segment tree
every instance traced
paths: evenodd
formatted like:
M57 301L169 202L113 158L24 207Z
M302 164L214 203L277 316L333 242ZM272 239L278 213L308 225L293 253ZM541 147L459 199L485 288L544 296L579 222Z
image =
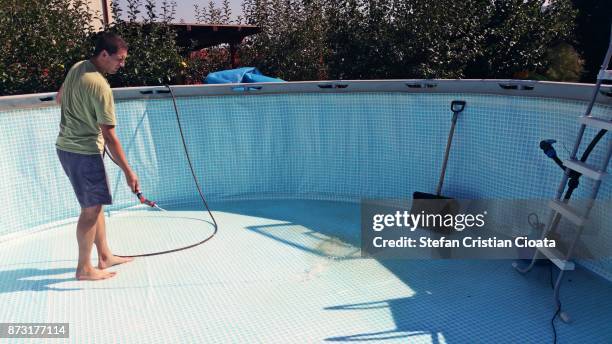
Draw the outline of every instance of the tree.
M179 48L176 44L176 33L168 24L174 19L176 3L163 0L159 11L154 0L145 0L144 5L146 11L142 22L138 20L143 4L142 0L127 0L127 21L123 16L122 10L114 0L111 4L111 8L115 20L107 29L120 35L129 44L129 57L126 62L125 68L116 74L108 76L109 81L113 87L127 86L160 85L177 81L184 72L186 64L181 57Z
M236 22L260 26L261 33L246 38L239 51L243 64L258 67L262 72L288 80L410 78L500 78L524 77L572 80L581 74L581 58L571 46L586 54L587 81L592 81L601 61L609 34L610 2L601 0L463 0L243 0L243 15ZM91 24L95 17L88 10L85 0L32 0L27 5L17 0L0 0L0 95L57 90L71 64L90 56L95 36ZM207 49L186 59L176 44L176 33L169 24L175 17L176 1L160 0L160 8L154 0L127 0L126 17L115 1L111 4L115 22L106 28L123 36L130 46L130 56L123 71L108 78L112 86L135 86L182 82L197 83L207 72L228 67L228 47L223 45ZM228 0L223 0L219 8L210 0L207 6L195 6L197 22L221 24L231 23L231 12ZM573 30L577 12L572 6L573 1L578 8L579 30L576 43ZM590 20L596 20L598 25L591 25Z
M322 74L335 79L421 78L508 78L518 75L533 73L544 74L552 61L548 59L547 50L563 42L571 43L574 12L570 0L551 0L546 6L544 0L509 0L505 1L475 0L456 1L452 0L330 0L326 1L268 0L244 0L246 22L261 26L263 32L248 40L243 51L247 61L270 73L293 80L306 80Z
M491 16L487 26L484 55L482 61L486 67L483 71L487 78L507 78L530 72L544 75L549 61L545 58L549 47L565 41L571 41L575 12L569 0L553 0L545 7L545 0L507 0L493 2Z
M231 68L230 62L230 53L228 44L220 44L220 45L209 47L191 52L187 60L187 66L185 72L185 81L189 84L198 84L203 82L203 80L208 73L219 70ZM213 1L209 1L208 6L208 11L205 7L201 7L197 4L194 4L195 15L197 24L232 24L231 16L232 15L228 0L224 0L218 9Z
M0 0L0 95L22 94L27 93L57 91L63 81L65 75L72 64L87 57L91 50L89 37L94 30L92 23L96 18L95 14L90 13L86 1L54 0L34 0L26 2L15 0Z
M422 78L461 78L466 76L466 70L469 64L483 54L484 44L486 37L486 27L491 17L490 0L468 0L464 1L442 0L433 2L425 0L414 0L408 1L400 0L395 2L396 18L394 23L395 31L395 46L397 47L398 63L393 75L397 77Z
M544 78L548 80L574 82L579 81L583 73L583 69L584 61L573 47L566 43L562 43L552 48L547 52L546 60L550 61Z
M584 58L584 67L585 71L581 79L584 82L594 83L607 49L611 33L612 17L612 1L608 0L573 0L572 3L577 10L576 25L576 46L578 51Z
M326 73L322 60L325 54L324 22L322 16L324 0L245 0L243 4L244 13L247 24L256 25L261 28L261 32L255 36L246 38L239 51L242 61L246 64L258 67L263 73L276 76L288 80L302 80L317 79Z
M332 78L341 79L358 79L385 78L391 76L390 70L397 61L396 50L393 46L394 29L391 24L392 12L392 7L389 1L373 0L332 0L327 3L326 12L327 31L326 36L329 51L326 60L329 65L330 74Z

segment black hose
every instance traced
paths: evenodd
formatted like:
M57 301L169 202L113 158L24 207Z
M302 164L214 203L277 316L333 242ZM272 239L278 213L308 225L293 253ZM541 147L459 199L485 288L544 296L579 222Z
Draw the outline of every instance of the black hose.
M564 200L569 200L574 191L579 185L579 180L582 174L578 172L571 170L569 173L568 188L564 196ZM580 159L581 162L585 162L588 158L594 148L601 139L608 131L605 129L601 129L589 144L583 153Z
M557 344L557 333L555 323L554 323L558 315L560 314L561 310L561 303L559 300L559 303L555 312L552 318L551 319L551 325L553 332L553 344ZM551 263L550 270L550 280L551 288L554 289L553 278L553 266Z
M218 233L218 225L206 201L198 181L188 150L180 120L180 118L175 96L172 89L169 85L164 85L169 91L171 95L174 107L178 127L182 143L189 167L196 187L203 204L205 207L213 222L214 230L210 236L199 242L186 246L174 249L136 255L116 255L119 257L142 257L160 255L184 250L198 246L213 238ZM108 154L109 157L116 165L117 163L110 154Z
M579 185L579 180L582 174L573 170L569 170L568 187L563 198L567 202L571 197L574 191ZM601 129L591 141L583 153L580 159L581 162L585 162L588 158L592 151L603 136L607 133L607 129ZM560 167L565 170L567 167L564 166L561 161L556 155L552 146L553 140L552 142L544 141L540 141L540 148ZM553 343L557 344L557 331L554 323L561 310L561 303L560 300L558 306L551 320L551 325L553 332ZM550 228L555 228L558 224L561 217L557 215L553 220L553 224ZM552 283L553 269L552 264L550 268L551 287L554 289ZM552 154L550 154L546 151L552 149ZM530 217L528 217L528 221L530 222Z
M593 149L596 145L607 132L607 130L605 129L601 129L598 133L593 139L583 154L580 160L581 162L585 162Z

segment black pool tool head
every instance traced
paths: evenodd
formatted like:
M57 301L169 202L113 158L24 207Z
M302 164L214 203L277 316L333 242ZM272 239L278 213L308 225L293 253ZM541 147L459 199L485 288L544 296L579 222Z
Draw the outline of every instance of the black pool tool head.
M542 140L540 143L540 147L549 158L553 158L557 157L557 154L555 149L553 146L554 143L556 143L556 140L550 139L546 140Z
M422 213L436 215L441 215L443 219L447 215L456 215L459 210L459 202L455 199L450 197L417 191L413 193L413 201L411 209L411 214L418 214ZM443 227L431 227L430 229L449 232L451 228L441 226Z
M455 113L463 111L466 104L466 102L462 100L453 100L451 103L451 111Z

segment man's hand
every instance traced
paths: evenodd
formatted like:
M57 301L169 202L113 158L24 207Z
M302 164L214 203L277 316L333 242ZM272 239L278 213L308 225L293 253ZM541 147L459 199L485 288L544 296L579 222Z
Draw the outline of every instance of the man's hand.
M126 179L128 186L133 193L137 193L140 192L139 181L137 175L132 171L130 170L125 173Z

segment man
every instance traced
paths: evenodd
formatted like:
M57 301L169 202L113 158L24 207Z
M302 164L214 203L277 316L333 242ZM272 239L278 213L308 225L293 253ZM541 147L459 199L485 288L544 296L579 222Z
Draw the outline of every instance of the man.
M125 63L128 48L126 43L117 35L110 33L103 33L98 38L93 56L88 60L78 62L70 69L56 99L61 105L61 116L60 131L56 143L57 153L63 168L71 183L81 208L81 212L77 224L77 236L79 256L75 277L79 280L99 280L112 277L116 273L103 270L111 266L128 262L132 259L118 257L113 255L106 239L105 221L103 213L103 205L113 204L102 155L105 145L124 173L129 187L134 192L139 192L138 176L130 168L119 140L115 132L116 123L113 94L104 74L115 74ZM91 253L94 242L98 252L98 265L96 269L91 263Z

